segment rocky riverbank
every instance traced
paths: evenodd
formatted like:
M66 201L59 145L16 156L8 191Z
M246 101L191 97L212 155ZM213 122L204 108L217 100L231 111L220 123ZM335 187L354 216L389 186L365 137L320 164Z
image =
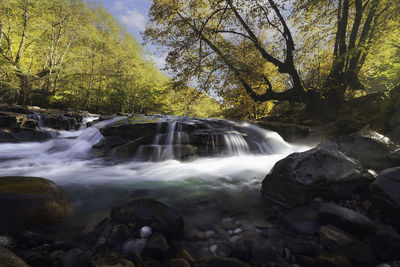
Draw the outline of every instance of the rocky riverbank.
M47 179L34 177L0 177L0 261L8 266L275 266L385 266L399 265L400 237L400 146L389 138L374 131L366 129L355 133L330 138L311 150L292 154L276 163L259 186L261 193L248 192L261 197L239 212L228 212L245 203L233 202L228 198L220 200L228 215L214 224L197 226L186 223L180 206L167 205L154 198L142 197L134 190L130 198L109 210L109 215L90 223L83 229L75 229L71 236L82 236L75 240L64 239L52 229L70 219L74 209L63 190ZM39 140L33 132L46 132L51 135L58 133L47 128L60 129L78 129L85 113L73 111L35 111L31 108L2 105L0 115L2 142L18 142ZM127 160L136 154L139 145L149 145L145 140L154 139L159 121L141 121L131 114L112 125L99 127L104 139L94 146L94 152ZM211 136L223 133L212 133L202 126L192 122L183 124L193 141L190 156L198 156L209 152ZM261 216L256 217L246 216L246 209L256 209ZM27 130L27 138L22 138L16 133ZM102 117L92 124L100 123L112 117ZM228 147L220 147L218 151L223 155ZM214 207L202 202L200 195L198 203L207 207ZM252 142L243 132L240 137ZM307 135L305 127L293 132L302 131ZM166 129L161 135L167 138L168 134ZM53 119L46 123L44 117Z

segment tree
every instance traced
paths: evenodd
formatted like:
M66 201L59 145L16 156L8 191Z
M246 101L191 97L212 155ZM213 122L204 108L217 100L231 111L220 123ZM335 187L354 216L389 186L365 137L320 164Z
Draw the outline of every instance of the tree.
M177 1L155 0L150 10L151 24L146 30L146 36L153 41L170 48L170 52L166 60L172 69L177 72L177 79L188 82L192 77L196 77L197 82L204 88L211 86L222 88L226 83L220 79L232 78L244 88L249 96L256 101L279 100L305 101L305 92L299 75L294 64L294 43L292 35L284 17L277 5L271 0L267 1L240 1L224 0L202 1ZM262 64L271 63L280 73L288 76L291 82L291 88L282 92L275 91L267 74L259 71L260 65L256 65L249 61L249 56ZM278 45L284 45L277 54L274 50L278 48L263 38L262 33L266 30L275 30L279 35Z
M145 32L148 39L167 47L169 51L167 59L170 68L177 74L175 79L184 82L197 84L201 88L211 88L221 92L228 90L235 90L239 84L254 101L259 102L274 100L307 103L309 108L319 109L322 104L328 106L327 114L334 111L344 102L346 90L363 88L358 77L376 35L378 26L384 24L391 1L365 0L349 0L329 1L319 0L297 1L281 1L284 5L279 5L272 0L256 0L252 1L232 0L212 0L180 1L154 0L150 12L151 23ZM322 92L310 86L315 82L304 82L304 76L310 77L310 63L307 56L301 57L296 49L295 42L308 33L300 32L304 25L313 20L319 26L328 19L329 32L335 37L333 43L329 37L321 42L333 50L329 59L332 63L328 75L324 75L324 81L318 82L318 87L325 87ZM272 65L279 74L286 78L286 89L278 90L271 80L271 73L263 68L268 64ZM311 40L299 40L298 49L303 45ZM295 17L297 12L301 13L302 18L289 20L290 17ZM328 55L324 51L317 56ZM293 34L289 27L296 29ZM305 51L306 56L313 51Z

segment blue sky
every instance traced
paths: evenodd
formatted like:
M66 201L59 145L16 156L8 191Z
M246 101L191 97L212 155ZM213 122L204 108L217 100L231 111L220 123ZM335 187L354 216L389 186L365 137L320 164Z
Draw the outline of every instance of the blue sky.
M116 18L121 24L125 26L130 33L137 39L139 43L142 43L142 39L141 34L145 29L148 18L148 11L152 3L152 0L101 0L105 8L107 8ZM151 44L147 44L145 48L151 52L151 56L160 70L165 64L165 57L166 55L161 52L158 52L156 47L152 46Z

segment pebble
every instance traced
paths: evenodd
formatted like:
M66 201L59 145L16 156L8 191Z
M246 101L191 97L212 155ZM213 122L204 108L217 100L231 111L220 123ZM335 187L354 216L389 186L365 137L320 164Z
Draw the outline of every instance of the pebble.
M7 247L12 245L13 241L11 237L9 236L0 236L0 247Z
M122 249L124 253L128 255L132 253L141 253L147 243L147 240L143 238L139 239L135 239L131 241L129 241L124 244Z
M242 236L236 235L232 237L231 237L229 241L233 243L234 243L241 239L241 237Z
M216 255L218 247L217 245L213 245L211 246L210 247L210 251L215 255Z
M143 226L140 230L140 236L143 238L147 238L151 236L152 234L152 230L151 228L147 226Z
M240 234L243 230L240 228L238 228L234 230L233 233L237 235L238 234Z
M214 231L210 230L209 230L205 232L206 237L209 238L215 238L216 237L216 233Z
M259 220L260 221L255 221L254 224L255 227L259 229L267 229L271 226L270 225L268 222Z

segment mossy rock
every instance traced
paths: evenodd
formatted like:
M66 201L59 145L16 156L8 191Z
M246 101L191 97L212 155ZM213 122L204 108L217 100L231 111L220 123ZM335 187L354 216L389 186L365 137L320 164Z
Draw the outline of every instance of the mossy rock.
M53 182L43 178L33 177L27 177L10 176L6 177L0 177L0 218L0 234L7 234L37 226L43 226L57 222L64 216L68 214L70 210L70 204L68 199L62 190Z

